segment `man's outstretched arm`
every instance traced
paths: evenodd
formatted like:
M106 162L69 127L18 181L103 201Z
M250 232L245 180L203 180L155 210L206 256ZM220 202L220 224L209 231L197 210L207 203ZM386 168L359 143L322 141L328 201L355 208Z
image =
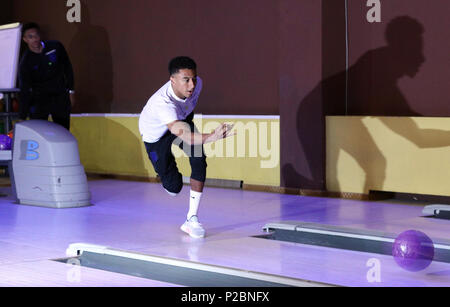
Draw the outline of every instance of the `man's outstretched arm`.
M167 125L171 133L178 137L184 142L190 145L199 145L214 142L221 139L231 136L235 134L231 132L233 125L229 125L224 123L220 125L211 133L198 133L194 131L191 131L190 126L186 122L180 121L175 121Z

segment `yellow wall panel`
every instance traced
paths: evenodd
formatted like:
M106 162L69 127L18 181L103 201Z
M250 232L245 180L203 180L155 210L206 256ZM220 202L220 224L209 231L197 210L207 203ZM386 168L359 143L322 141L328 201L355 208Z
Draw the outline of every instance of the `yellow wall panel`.
M329 116L326 121L327 189L331 191L361 193L367 194L370 190L450 196L450 187L448 183L450 179L450 118L396 117Z
M198 129L203 132L210 132L222 122L234 123L237 135L215 143L205 145L208 166L207 173L208 178L235 180L242 180L247 184L279 186L280 182L280 166L279 121L278 117L211 117L196 115L194 121ZM71 131L78 140L80 152L80 158L87 172L96 173L139 176L146 177L155 177L156 175L148 158L138 130L138 117L133 115L123 116L109 114L106 115L72 116ZM174 145L172 149L174 154L177 158L177 164L182 175L190 177L190 167L188 159L180 149Z

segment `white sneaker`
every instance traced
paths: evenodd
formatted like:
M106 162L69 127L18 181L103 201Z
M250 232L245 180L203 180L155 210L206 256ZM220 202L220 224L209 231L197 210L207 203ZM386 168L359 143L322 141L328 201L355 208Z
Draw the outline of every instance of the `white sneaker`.
M170 196L175 197L179 194L176 193L173 193L169 191L163 187L164 189Z
M190 235L191 237L196 238L203 238L205 235L205 231L201 224L198 221L198 220L197 216L193 216L183 224L180 228L183 231Z

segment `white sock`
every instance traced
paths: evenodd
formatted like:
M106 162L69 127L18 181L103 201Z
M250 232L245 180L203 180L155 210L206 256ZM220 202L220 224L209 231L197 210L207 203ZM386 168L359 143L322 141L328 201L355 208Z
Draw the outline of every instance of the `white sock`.
M201 199L202 193L191 190L190 192L190 196L189 209L187 216L187 220L188 220L193 216L197 216L199 205Z

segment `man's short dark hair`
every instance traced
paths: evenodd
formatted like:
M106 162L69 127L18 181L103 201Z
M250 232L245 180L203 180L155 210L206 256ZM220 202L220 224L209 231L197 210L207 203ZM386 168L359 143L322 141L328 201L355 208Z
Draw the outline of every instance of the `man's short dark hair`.
M169 62L169 66L168 67L170 76L179 72L180 69L187 69L196 70L196 64L194 60L188 57L184 56L181 56L174 58Z
M37 23L31 22L29 23L27 23L23 25L22 30L22 37L25 33L25 32L31 29L36 29L39 33L40 31L40 27Z

